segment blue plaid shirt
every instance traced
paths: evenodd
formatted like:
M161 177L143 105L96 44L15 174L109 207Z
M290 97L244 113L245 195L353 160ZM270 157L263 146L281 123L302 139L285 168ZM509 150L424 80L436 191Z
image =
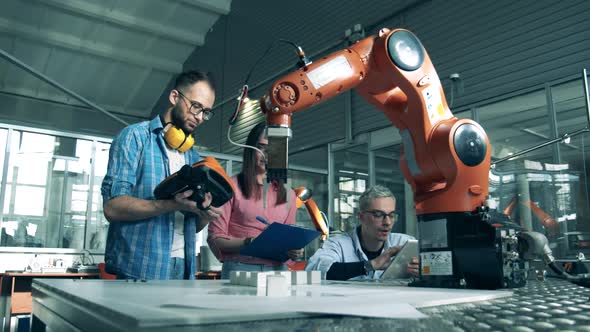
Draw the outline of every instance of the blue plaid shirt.
M148 200L154 199L153 191L160 182L170 175L169 164L165 142L162 136L163 126L159 116L152 120L137 123L124 128L114 139L111 146L107 171L102 184L101 191L104 202L116 197L125 195ZM169 279L169 266L174 230L174 212L146 219L129 222L113 222L109 224L105 253L105 267L108 273L120 274L139 279ZM193 214L187 215L184 222L185 255L185 278L194 279L195 267L195 249L197 216ZM201 158L196 149L191 149L185 153L187 164L192 165Z

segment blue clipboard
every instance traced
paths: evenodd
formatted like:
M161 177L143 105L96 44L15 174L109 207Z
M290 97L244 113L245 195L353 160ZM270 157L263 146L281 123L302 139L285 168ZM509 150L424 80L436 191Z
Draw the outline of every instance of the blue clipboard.
M287 250L304 248L309 243L322 234L321 232L296 226L277 223L271 223L265 230L248 245L239 250L241 255L251 256L275 261L284 262L289 259Z

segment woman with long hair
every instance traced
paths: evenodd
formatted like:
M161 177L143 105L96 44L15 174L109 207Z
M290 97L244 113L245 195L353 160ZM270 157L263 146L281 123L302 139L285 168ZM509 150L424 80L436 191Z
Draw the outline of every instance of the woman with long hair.
M232 181L236 190L233 198L221 207L222 213L220 217L214 221L210 222L208 230L208 243L216 257L223 262L222 273L222 279L228 279L231 271L261 271L286 270L286 265L280 262L240 255L240 249L249 243L261 233L268 226L256 219L260 216L270 223L275 222L287 224L295 224L296 206L296 196L293 190L284 186L273 183L265 186L266 176L265 159L258 150L250 148L244 148L242 170ZM266 127L264 123L259 123L251 129L246 141L246 145L255 147L265 154L268 143L264 133ZM297 259L303 256L303 249L289 250L288 254L291 259Z

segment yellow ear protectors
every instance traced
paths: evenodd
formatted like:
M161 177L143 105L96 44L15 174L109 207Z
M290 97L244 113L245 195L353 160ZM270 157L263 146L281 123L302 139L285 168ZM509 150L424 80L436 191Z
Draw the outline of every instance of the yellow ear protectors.
M187 134L181 129L175 126L171 123L167 123L164 127L164 139L168 146L181 152L185 152L189 150L194 144L194 139L191 134Z

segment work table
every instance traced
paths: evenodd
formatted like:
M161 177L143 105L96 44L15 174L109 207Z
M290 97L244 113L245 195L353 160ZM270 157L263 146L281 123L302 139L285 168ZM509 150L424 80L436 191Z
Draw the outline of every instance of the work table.
M219 310L219 315L214 314L198 315L216 311L199 304L208 301L205 295L221 297L235 294L251 295L252 288L233 288L225 281L151 281L55 280L35 280L33 284L33 327L35 331L43 331L47 325L53 330L60 330L72 326L83 331L117 330L124 331L147 331L210 330L213 325L216 329L241 331L246 330L372 330L453 331L476 330L513 331L545 331L565 330L590 331L590 290L562 280L550 279L546 281L529 281L526 287L489 293L500 297L485 296L485 291L475 297L480 300L456 304L436 305L441 299L417 299L413 305L428 317L419 319L387 319L298 312L289 314L263 311L256 313L231 309ZM347 286L354 297L358 296L359 306L368 299L375 299L376 305L389 306L376 292L363 299L369 288ZM123 295L113 299L116 290L123 286L130 295L132 290L140 291L137 299L131 299ZM179 297L173 302L165 298L171 289L183 289L186 295ZM330 293L341 285L327 282L328 287L320 288L322 293ZM322 300L306 289L309 302ZM403 292L424 292L429 289L410 289L397 287ZM387 286L377 285L379 294L390 291ZM239 320L253 313L257 319ZM137 306L129 306L127 301L138 302ZM340 303L348 304L346 297L341 297ZM458 293L460 290L440 290ZM150 305L146 304L146 298L151 298Z

